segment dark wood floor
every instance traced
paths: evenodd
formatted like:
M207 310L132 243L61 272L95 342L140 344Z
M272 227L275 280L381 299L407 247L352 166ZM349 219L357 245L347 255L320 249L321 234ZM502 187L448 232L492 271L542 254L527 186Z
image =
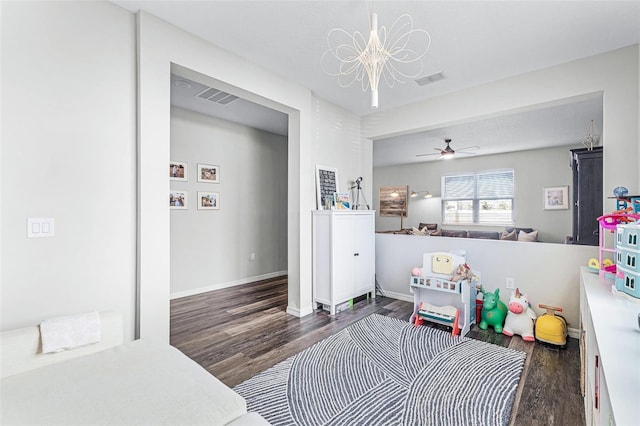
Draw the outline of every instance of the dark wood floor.
M297 318L286 314L287 296L287 278L282 277L178 299L171 301L171 343L227 385L232 387L372 313L408 320L413 308L411 303L379 296L374 299L360 301L351 308L332 317L326 312L318 311L303 318ZM510 337L474 327L467 336L472 338L527 352L527 359L514 405L511 421L512 425L581 425L585 424L583 404L579 386L580 362L578 341L570 338L566 350L523 341L519 336Z

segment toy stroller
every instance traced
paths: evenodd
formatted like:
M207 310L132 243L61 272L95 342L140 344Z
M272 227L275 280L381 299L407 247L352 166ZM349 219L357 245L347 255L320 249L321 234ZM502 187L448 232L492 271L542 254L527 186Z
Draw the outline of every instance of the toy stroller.
M564 348L566 347L568 330L566 321L564 317L555 314L555 312L562 312L562 308L541 304L539 304L539 307L546 310L546 313L538 317L535 324L535 340Z

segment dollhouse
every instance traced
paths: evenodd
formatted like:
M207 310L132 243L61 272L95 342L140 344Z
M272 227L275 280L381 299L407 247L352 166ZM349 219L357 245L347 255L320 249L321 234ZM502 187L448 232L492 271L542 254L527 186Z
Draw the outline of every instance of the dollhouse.
M630 224L618 224L616 232L616 267L615 290L622 293L630 299L634 301L640 302L640 222Z

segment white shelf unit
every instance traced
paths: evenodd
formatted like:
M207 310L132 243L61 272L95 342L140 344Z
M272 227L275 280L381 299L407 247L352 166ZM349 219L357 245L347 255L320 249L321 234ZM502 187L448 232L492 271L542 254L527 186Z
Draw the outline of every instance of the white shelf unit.
M314 301L316 305L328 305L331 316L336 314L336 306L362 295L368 295L375 296L375 212L371 210L318 210L313 212L312 226L313 230L313 285Z
M580 302L581 330L581 347L584 373L583 380L585 391L584 401L585 407L585 422L587 426L596 425L637 425L640 421L640 405L637 400L640 395L640 330L638 326L638 315L640 311L640 304L632 302L623 297L613 294L611 288L614 281L601 278L597 273L590 272L586 267L581 267Z
M418 314L420 303L425 302L439 306L453 306L459 310L460 316L458 326L460 330L460 336L465 336L470 330L471 325L476 324L475 311L475 301L476 293L475 282L473 285L467 280L452 282L439 277L429 276L425 277L411 277L410 286L410 290L414 297L414 312L410 318L410 322L414 323L415 318Z

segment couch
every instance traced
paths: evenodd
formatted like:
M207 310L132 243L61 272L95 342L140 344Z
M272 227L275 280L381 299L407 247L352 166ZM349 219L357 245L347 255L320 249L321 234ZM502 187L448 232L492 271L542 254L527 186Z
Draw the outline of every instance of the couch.
M458 238L488 239L497 240L526 241L538 241L538 232L532 228L510 227L505 227L504 231L457 230L445 229L439 229L438 224L420 223L418 228L403 229L396 231L387 231L383 233L387 233L424 236L440 236Z

